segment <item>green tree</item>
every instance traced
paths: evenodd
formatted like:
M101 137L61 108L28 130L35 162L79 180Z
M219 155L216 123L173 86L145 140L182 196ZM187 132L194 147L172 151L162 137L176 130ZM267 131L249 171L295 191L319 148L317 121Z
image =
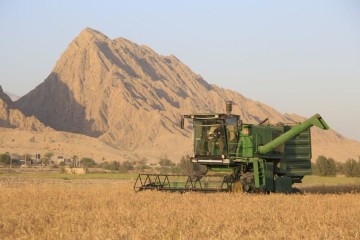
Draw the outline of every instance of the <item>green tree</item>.
M343 164L343 168L344 174L348 177L360 177L360 159L359 162L357 162L353 159L349 159Z
M42 164L48 165L50 163L50 159L45 157L41 159Z
M175 166L175 163L174 163L169 159L165 156L166 157L162 157L159 162L160 166L164 166L169 167Z
M104 162L100 164L100 167L105 169L107 170L118 171L120 169L121 165L119 162L115 161L114 161L110 163L108 162Z
M10 164L11 160L11 158L9 154L1 154L0 157L0 164L4 165L5 166Z
M336 173L339 174L345 174L343 168L344 164L340 162L336 162Z
M127 170L127 171L132 170L134 170L134 168L133 164L129 161L126 161L122 163L123 168Z
M81 163L83 167L87 168L91 168L95 166L96 164L96 163L93 159L89 158L83 158L80 160L80 164Z
M334 159L332 158L328 158L328 175L326 176L336 176L337 169L336 167L336 163Z
M321 176L336 176L336 164L334 160L335 159L329 158L329 159L324 156L319 156L317 160L316 161L317 168L318 170L318 174Z
M52 156L53 156L55 155L51 152L47 152L49 153L46 153L42 159L41 158L42 163L46 165L50 163Z

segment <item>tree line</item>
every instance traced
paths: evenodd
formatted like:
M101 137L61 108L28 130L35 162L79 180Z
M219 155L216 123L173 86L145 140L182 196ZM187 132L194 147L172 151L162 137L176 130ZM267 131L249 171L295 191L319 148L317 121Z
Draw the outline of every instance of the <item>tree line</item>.
M86 168L101 168L107 170L115 171L121 173L125 173L141 171L145 172L148 171L164 174L168 173L173 174L189 174L202 172L206 172L206 167L191 163L189 154L181 157L180 162L176 164L166 156L162 156L157 164L148 164L147 159L143 159L138 161L124 161L122 162L116 161L97 163L91 158L82 158L80 161L81 165Z
M73 167L96 168L101 168L107 170L115 171L121 173L126 173L136 171L155 171L163 174L167 173L178 174L189 174L201 172L206 172L206 167L196 164L191 163L189 154L181 157L180 161L176 164L166 156L161 156L158 164L148 164L146 159L144 158L137 161L116 161L97 163L91 158L85 157L80 159L76 156L72 156L72 162L68 166ZM344 175L348 177L360 177L360 159L357 161L353 159L348 159L345 163L336 162L332 157L319 156L313 164L312 162L312 175L329 176ZM11 159L10 154L6 153L4 154L0 154L0 165L5 166L9 166L11 163ZM45 164L49 164L53 153L45 154L40 163ZM27 161L33 161L31 154L25 154L20 156L20 159L27 159ZM61 162L57 167L65 167L65 162Z
M50 159L55 155L52 153L46 153L37 163L30 154L18 155L21 160L27 159L27 164L39 164L48 165L55 168L62 168L66 166L71 167L97 168L124 173L143 171L143 172L150 171L161 173L184 174L190 174L198 172L206 172L206 167L191 163L189 155L182 156L179 163L175 163L166 156L161 156L157 164L149 164L148 159L144 158L140 158L134 161L105 161L100 163L91 158L87 157L80 158L75 155L69 159L71 161L62 161L58 163L60 164L56 164ZM14 164L9 153L0 154L0 165L6 167L11 165L15 166L20 164Z
M353 159L349 159L345 162L343 163L337 162L332 158L330 157L328 158L324 156L319 156L316 161L316 162L312 164L312 169L313 175L326 176L335 176L339 174L344 175L348 177L360 177L360 159L357 161Z

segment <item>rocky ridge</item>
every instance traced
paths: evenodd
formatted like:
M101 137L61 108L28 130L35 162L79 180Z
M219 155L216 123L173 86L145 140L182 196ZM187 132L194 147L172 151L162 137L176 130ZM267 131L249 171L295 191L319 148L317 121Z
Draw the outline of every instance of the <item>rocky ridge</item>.
M14 105L12 101L8 95L4 92L1 86L0 87L0 127L13 128L14 128L22 130L37 131L42 131L48 128L33 116L27 117L19 110L14 108L13 105Z

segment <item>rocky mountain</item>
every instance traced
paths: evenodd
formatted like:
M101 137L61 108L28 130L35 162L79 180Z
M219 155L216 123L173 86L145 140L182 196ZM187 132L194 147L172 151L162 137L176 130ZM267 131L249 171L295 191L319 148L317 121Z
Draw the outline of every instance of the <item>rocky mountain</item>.
M56 131L46 126L33 116L27 117L19 110L14 108L14 104L8 95L4 92L0 85L0 153L8 152L12 153L23 154L29 153L30 154L40 153L42 156L46 153L50 152L70 158L75 155L85 157L89 157L102 161L107 161L137 160L141 159L138 155L117 149L112 147L98 139L78 134Z
M236 103L232 112L239 113L244 121L256 123L268 117L273 123L280 122L297 122L301 117L290 115L283 115L265 104L251 100L234 91L208 84L201 76L191 71L191 69L174 56L161 56L148 47L136 44L124 38L111 39L98 31L88 28L80 33L69 45L46 80L33 90L13 104L29 117L33 115L46 125L56 130L82 134L97 138L117 148L137 152L146 156L159 157L164 154L178 156L190 152L192 141L188 138L192 135L190 129L180 130L179 123L181 114L186 114L196 112L224 112L224 100L231 100ZM316 147L330 140L338 144L346 139L330 130L327 134L320 132L315 133L317 140ZM350 150L342 156L358 154L357 150ZM315 146L314 153L318 154ZM356 141L355 146L360 146Z
M26 117L22 112L17 109L13 108L13 103L9 96L4 92L3 91L2 87L0 85L0 127L13 128L23 130L38 131L42 131L47 128L37 119L33 116L29 117Z

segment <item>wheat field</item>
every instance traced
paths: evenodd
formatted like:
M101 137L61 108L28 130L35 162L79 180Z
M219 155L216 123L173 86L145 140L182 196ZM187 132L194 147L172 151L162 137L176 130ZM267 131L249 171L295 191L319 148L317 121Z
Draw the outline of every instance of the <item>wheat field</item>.
M0 239L241 239L360 239L360 195L355 193L339 194L314 194L292 195L277 194L263 195L250 195L223 193L202 194L198 193L168 193L152 191L147 191L136 193L132 190L133 183L129 181L101 180L72 180L5 177L0 177Z

